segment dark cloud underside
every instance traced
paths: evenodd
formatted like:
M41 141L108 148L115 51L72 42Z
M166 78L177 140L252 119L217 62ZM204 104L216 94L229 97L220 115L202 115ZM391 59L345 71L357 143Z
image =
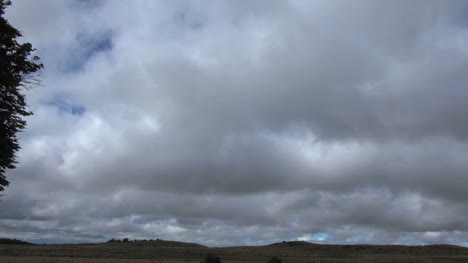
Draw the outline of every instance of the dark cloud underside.
M289 239L333 243L447 243L467 245L468 130L467 84L468 48L466 11L468 6L464 1L260 1L216 1L208 5L197 1L39 1L17 0L7 11L8 18L38 50L46 65L42 87L28 91L29 102L35 115L28 119L28 129L22 136L18 168L9 172L10 186L3 196L0 229L1 235L45 242L100 241L116 237L175 239L213 245L260 244Z

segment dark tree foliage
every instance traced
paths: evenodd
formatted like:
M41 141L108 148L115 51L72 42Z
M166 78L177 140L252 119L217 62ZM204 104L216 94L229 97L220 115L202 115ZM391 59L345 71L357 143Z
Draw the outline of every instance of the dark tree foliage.
M20 91L34 84L39 84L34 73L41 69L43 65L38 63L39 57L30 55L35 50L30 43L18 43L17 38L23 36L17 29L10 25L8 21L4 18L5 8L12 3L7 0L0 0L0 191L3 191L9 183L5 176L6 170L15 168L16 160L16 153L20 148L16 134L25 128L27 122L22 118L33 114L26 109L27 105L25 101L25 95Z

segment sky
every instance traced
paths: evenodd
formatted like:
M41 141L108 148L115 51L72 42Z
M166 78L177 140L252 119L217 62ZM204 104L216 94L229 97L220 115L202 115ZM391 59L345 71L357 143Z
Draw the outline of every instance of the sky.
M28 127L20 136L17 168L5 174L11 183L0 199L0 236L40 243L102 242L114 238L179 240L211 246L260 245L289 240L336 244L397 244L416 245L445 243L468 246L468 55L468 2L460 0L373 1L303 0L205 1L187 0L15 0L6 11L6 18L25 35L21 40L32 44L45 67L41 74L42 85L25 91L33 116L27 117Z

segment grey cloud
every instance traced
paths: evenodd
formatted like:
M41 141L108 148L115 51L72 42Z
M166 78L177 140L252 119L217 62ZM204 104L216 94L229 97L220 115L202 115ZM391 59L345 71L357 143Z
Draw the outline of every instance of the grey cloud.
M342 3L326 1L257 1L253 2L220 1L207 8L196 1L60 2L51 1L37 7L51 16L48 24L28 13L28 1L18 1L8 13L11 23L19 25L48 64L43 87L31 90L28 97L35 115L28 119L28 131L23 134L18 168L8 173L12 184L3 200L8 209L1 213L0 235L19 235L31 240L92 241L121 237L178 239L212 245L257 244L309 237L322 232L330 236L322 242L339 243L408 243L412 242L464 244L468 226L463 220L466 213L467 132L465 98L466 40L463 36L466 24L459 10L467 10L463 1L394 1L390 3L359 1ZM49 102L57 100L84 108L82 114L74 115ZM103 39L112 43L101 53L94 45ZM75 62L80 64L80 70L63 71ZM66 28L66 32L56 35L57 23ZM79 35L87 40L79 43Z

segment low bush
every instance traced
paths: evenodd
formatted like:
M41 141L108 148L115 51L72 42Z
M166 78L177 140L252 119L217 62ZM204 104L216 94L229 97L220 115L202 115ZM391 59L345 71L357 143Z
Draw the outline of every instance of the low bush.
M283 261L282 259L276 256L274 256L270 258L267 262L268 263L282 263Z
M199 262L202 263L222 263L222 261L220 257L215 255L211 255L209 254L204 258L205 259Z

